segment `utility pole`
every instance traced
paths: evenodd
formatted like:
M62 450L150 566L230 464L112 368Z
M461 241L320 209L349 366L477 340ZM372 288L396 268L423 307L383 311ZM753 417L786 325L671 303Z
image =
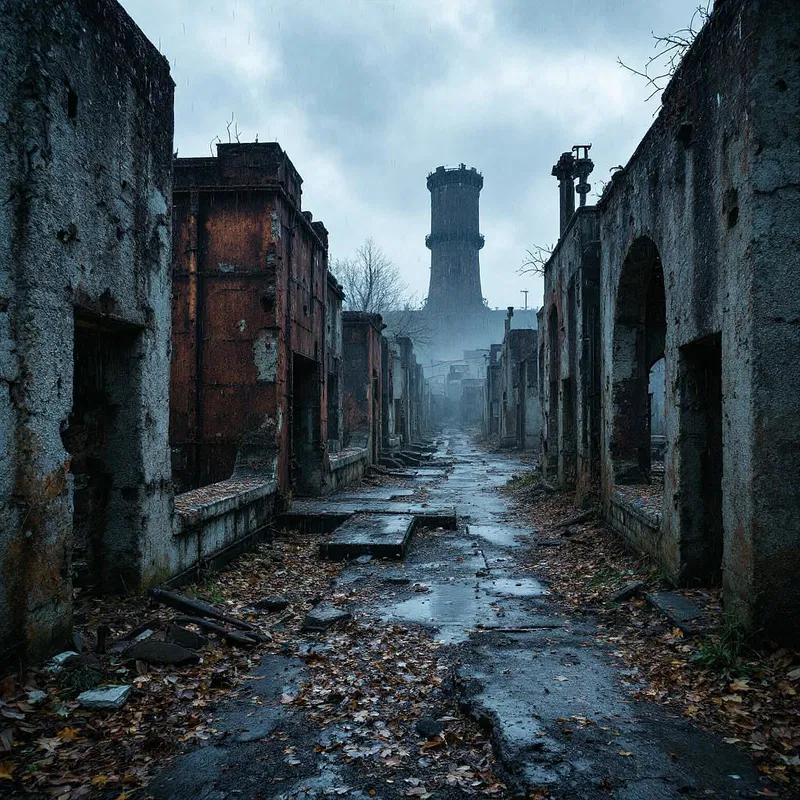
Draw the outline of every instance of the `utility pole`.
M527 299L529 290L521 290L521 294L522 292L524 296L524 310L528 311L528 303Z

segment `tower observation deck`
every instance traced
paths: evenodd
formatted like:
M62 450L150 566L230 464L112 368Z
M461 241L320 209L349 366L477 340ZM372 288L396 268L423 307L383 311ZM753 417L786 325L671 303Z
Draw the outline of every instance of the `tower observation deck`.
M458 313L479 311L484 308L480 279L479 250L484 246L484 238L479 231L479 197L483 184L483 176L473 168L468 169L464 163L455 168L439 167L427 176L427 187L431 194L431 232L426 238L426 245L431 251L431 274L426 309L431 312Z

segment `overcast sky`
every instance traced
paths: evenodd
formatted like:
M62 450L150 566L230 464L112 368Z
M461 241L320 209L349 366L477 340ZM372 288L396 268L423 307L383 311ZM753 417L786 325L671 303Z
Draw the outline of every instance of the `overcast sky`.
M372 236L395 262L419 300L427 294L430 258L423 240L431 225L426 175L439 164L476 166L486 181L481 196L481 229L487 240L481 255L482 288L491 306L522 305L521 289L530 289L529 305L541 306L542 280L516 274L528 246L552 244L558 237L557 182L549 173L559 154L575 144L591 143L595 170L590 180L597 189L615 165L625 163L651 122L658 100L644 101L649 92L643 81L617 66L616 58L640 67L652 51L651 32L664 33L686 25L698 0L286 0L122 0L122 4L157 47L168 57L176 85L175 146L181 156L209 155L209 142L217 135L227 142L226 123L234 113L243 141L278 141L303 177L303 206L330 229L330 259L351 255L364 238Z

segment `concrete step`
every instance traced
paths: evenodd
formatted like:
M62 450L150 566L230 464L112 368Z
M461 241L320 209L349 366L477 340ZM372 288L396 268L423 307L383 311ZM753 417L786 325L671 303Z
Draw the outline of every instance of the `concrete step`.
M403 559L415 525L415 517L410 515L378 514L369 514L351 518L341 525L327 542L320 544L320 553L323 558L338 560L365 555L378 557Z

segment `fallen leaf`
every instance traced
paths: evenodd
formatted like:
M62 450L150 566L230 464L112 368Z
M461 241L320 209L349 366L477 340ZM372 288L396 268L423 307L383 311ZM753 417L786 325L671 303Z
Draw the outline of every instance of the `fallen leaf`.
M13 780L13 776L14 766L13 762L9 761L0 762L0 779L7 780Z
M77 740L79 737L79 729L66 727L57 732L57 737L65 742L71 742Z

